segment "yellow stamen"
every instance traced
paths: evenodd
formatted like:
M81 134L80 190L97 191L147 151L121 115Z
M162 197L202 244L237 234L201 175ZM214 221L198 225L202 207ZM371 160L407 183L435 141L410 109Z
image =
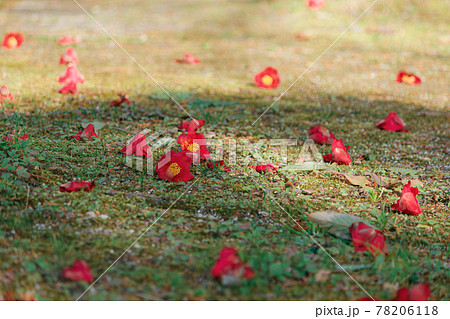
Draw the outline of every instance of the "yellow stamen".
M16 38L11 36L11 37L8 38L7 43L8 47L16 47L18 44L18 42Z
M181 167L176 163L171 163L168 168L168 172L171 177L172 178L177 175L181 172Z
M269 86L273 83L273 78L269 75L264 75L261 80L264 85Z
M414 84L415 82L415 76L411 75L403 75L402 78L402 82L409 84Z
M189 144L187 148L190 152L194 152L194 153L198 152L198 151L200 148L199 144L195 143L191 143L193 144Z

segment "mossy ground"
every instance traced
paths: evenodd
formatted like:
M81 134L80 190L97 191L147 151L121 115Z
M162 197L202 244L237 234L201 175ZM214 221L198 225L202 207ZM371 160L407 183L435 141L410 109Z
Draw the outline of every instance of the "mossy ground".
M361 189L329 171L282 172L295 187L286 189L284 177L260 175L240 164L230 174L194 166L193 171L198 181L181 197L191 184L172 184L127 167L118 151L138 130L147 129L177 138L176 126L187 115L156 86L76 4L69 1L0 1L0 30L24 32L26 45L15 51L0 50L1 85L7 85L16 97L15 107L2 107L1 133L28 133L30 140L21 144L1 144L13 170L22 165L32 176L24 179L3 165L0 186L0 291L33 292L39 300L72 300L78 298L88 285L63 281L59 274L78 257L90 263L94 276L99 276L145 229L179 197L171 208L82 298L92 300L240 299L289 300L354 300L366 294L301 230L277 204L281 205L311 235L373 296L391 299L397 288L424 281L430 284L433 300L448 300L449 256L449 199L448 26L444 1L380 1L272 108L253 126L252 122L370 5L370 1L330 1L325 9L315 12L306 8L303 1L151 1L85 1L81 2L118 41L195 117L208 120L202 130L219 138L277 139L284 138L303 140L312 124L324 124L351 148L352 166L331 167L347 174L368 176L372 173L397 181L417 179L423 183L418 198L424 214L415 217L392 213L389 206L397 200L401 185L392 190L381 188ZM311 224L305 216L318 210L332 210L354 214L370 221L386 234L390 255L375 257L354 251L351 243L335 237ZM221 286L208 273L223 246L237 246L244 261L252 265L258 276L233 288ZM75 47L80 59L79 69L87 79L74 97L57 95L59 74L65 69L57 63L64 50L56 41L64 34L80 35L84 40ZM270 65L280 70L281 84L277 90L262 90L253 85L252 75ZM107 125L98 133L102 139L78 143L69 137L78 131L80 121L100 121ZM374 124L394 110L406 121L410 133L393 133L374 129ZM90 192L59 193L58 185L77 179L94 180L98 186ZM424 84L412 87L395 83L396 74L401 68L419 74ZM125 90L133 102L131 106L111 107L108 103ZM173 62L187 51L202 60L198 65L181 65ZM289 148L289 163L296 160L301 146ZM294 35L304 32L310 40L300 42ZM278 154L280 149L272 146L264 155ZM108 218L89 218L88 211ZM238 149L239 159L249 155ZM329 147L319 147L323 155Z

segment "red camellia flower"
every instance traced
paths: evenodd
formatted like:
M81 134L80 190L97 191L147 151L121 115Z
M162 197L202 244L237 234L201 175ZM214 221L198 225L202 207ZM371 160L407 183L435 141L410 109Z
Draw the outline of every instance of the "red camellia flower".
M13 134L9 135L8 135L4 137L4 141L13 142L16 140L16 136ZM29 138L27 134L24 134L18 138L20 138L20 144L23 140L27 140Z
M308 7L314 10L318 10L325 6L326 2L325 0L306 0Z
M145 158L149 158L152 154L151 150L146 140L145 136L146 135L142 133L138 133L130 142L130 143L121 150L119 152L127 156L133 155L133 154L137 156L144 156Z
M413 74L407 73L404 71L402 71L398 73L397 77L396 82L401 83L405 83L409 85L421 84L421 79L417 76Z
M76 260L73 265L69 268L65 268L62 274L62 278L74 281L91 283L94 280L90 267L85 261L81 260Z
M196 130L204 125L205 121L206 120L200 119L198 120L193 120L181 121L183 122L179 125L179 129L185 131L191 132L195 132Z
M68 64L66 69L61 75L58 80L59 83L71 83L80 84L84 83L85 79L83 75L79 72L74 64L70 63L71 64Z
M248 264L243 264L240 257L235 248L225 247L220 252L219 258L216 263L211 270L211 274L214 278L219 279L223 282L222 283L237 281L242 278L249 279L253 278L255 276L255 272Z
M278 72L275 68L269 67L258 73L254 76L254 80L257 86L263 88L270 89L278 87L280 83Z
M332 144L332 143L335 138L333 134L324 126L320 125L316 125L316 126L311 127L309 131L309 138L313 140L315 143L320 144Z
M76 37L74 38L70 36L62 36L58 41L59 44L64 46L67 45L71 45L78 44L80 41L80 39Z
M65 83L58 91L58 93L65 94L75 94L77 91L77 84L75 83Z
M275 165L271 164L262 164L264 165L259 165L253 166L251 165L250 167L255 169L257 172L261 174L266 173L271 173L278 170L276 169L280 168L279 167Z
M406 288L402 288L398 290L396 296L390 301L427 301L431 295L431 292L428 284L418 284L414 286L409 290ZM359 299L359 301L372 301L372 299L368 297L364 297ZM379 299L373 298L377 301L383 301Z
M63 55L61 55L59 63L62 64L66 64L70 63L79 64L79 61L77 55L75 51L72 47L68 47Z
M5 85L0 88L0 104L2 105L5 103L11 103L14 99L13 95L12 94L7 87Z
M210 168L222 168L221 172L226 172L231 171L231 168L228 166L226 166L224 167L225 164L223 160L219 160L221 161L212 161L208 163L207 162L207 167Z
M2 42L2 47L3 47L7 49L16 49L20 47L23 43L25 39L23 34L21 33L15 33L11 32L13 33L7 33Z
M398 290L396 297L391 300L396 301L427 301L430 296L431 296L431 292L429 287L428 284L416 284L418 285L414 285L409 291L407 288L402 288Z
M88 124L83 130L79 132L72 136L73 138L77 140L94 138L98 138L98 136L95 131L95 128L93 124Z
M357 222L352 224L349 228L353 242L354 247L355 251L368 251L375 255L381 254L379 253L387 254L387 247L385 241L385 236L379 231L369 226L362 222Z
M324 155L324 158L323 156L325 162L334 162L338 164L342 164L347 165L351 164L352 161L348 152L350 148L350 146L345 147L344 143L343 143L342 139L337 140L336 138L332 143L332 150L330 154Z
M296 39L300 40L301 41L306 41L310 39L310 37L302 33L298 33L300 34L295 35Z
M408 132L408 130L404 127L406 126L403 120L394 112L390 112L388 116L383 120L374 125L384 130L392 131L395 132L399 131Z
M207 160L209 157L209 151L206 145L206 141L204 135L200 133L189 132L186 134L182 134L177 138L177 142L180 146L182 151L186 150L192 153L199 154L201 160Z
M85 80L83 76L77 69L75 65L71 63L70 62L67 66L66 70L62 73L58 80L59 83L64 83L63 87L60 88L58 92L64 94L72 93L72 94L76 93L77 89L77 84L82 84Z
M58 189L62 192L70 192L81 191L81 190L85 191L89 191L95 187L95 186L94 182L78 181L73 181L75 182L71 182L61 185Z
M199 60L195 57L187 53L186 52L183 59L176 59L176 62L179 63L196 64L200 63L199 62Z
M173 182L178 182L182 181L186 182L194 178L190 170L192 162L192 157L188 156L188 151L174 152L173 150L163 155L156 165L156 172L161 179Z
M418 193L418 188L414 187L411 187L411 181L408 181L408 184L404 185L400 198L397 203L392 205L391 209L395 211L399 211L406 214L411 215L418 215L422 213L422 212L417 199L416 196Z
M119 100L113 101L110 102L110 105L113 106L120 106L124 103L127 103L125 104L130 105L131 102L128 99L126 94L119 93L118 96L119 96Z

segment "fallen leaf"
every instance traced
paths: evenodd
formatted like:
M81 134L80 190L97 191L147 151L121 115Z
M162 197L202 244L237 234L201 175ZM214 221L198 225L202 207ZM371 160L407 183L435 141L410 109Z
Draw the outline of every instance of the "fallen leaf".
M315 278L316 282L326 282L328 280L330 273L331 275L331 270L321 269L315 274Z
M343 173L333 170L331 170L331 172L345 177L350 184L356 186L363 186L367 184L370 184L370 181L364 177L362 176L354 176Z
M366 221L358 217L353 215L335 212L319 212L311 213L308 217L309 220L323 228L327 229L329 232L341 238L351 240L351 236L349 228L353 223L358 222L363 222L367 225L375 229L377 228L373 226Z
M383 178L373 173L371 173L371 176L373 180L378 186L383 187L387 186L388 184L381 179Z

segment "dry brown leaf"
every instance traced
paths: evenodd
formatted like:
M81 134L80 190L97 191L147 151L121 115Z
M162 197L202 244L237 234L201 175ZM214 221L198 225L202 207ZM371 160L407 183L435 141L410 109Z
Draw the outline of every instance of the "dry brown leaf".
M330 273L331 275L331 270L321 269L315 274L315 278L316 282L326 282L328 280Z
M330 172L331 172L338 175L344 176L348 182L352 185L357 186L363 186L367 184L370 184L370 181L364 177L362 176L354 176L339 172L335 170L330 170Z

